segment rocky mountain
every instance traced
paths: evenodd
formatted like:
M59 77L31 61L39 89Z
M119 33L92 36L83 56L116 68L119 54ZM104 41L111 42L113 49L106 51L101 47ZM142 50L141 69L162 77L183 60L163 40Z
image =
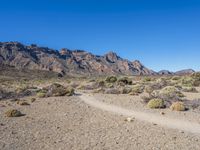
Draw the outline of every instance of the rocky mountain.
M159 75L170 75L174 74L174 73L167 70L162 70L157 73Z
M159 75L185 75L195 73L195 71L191 69L183 69L185 70L176 71L178 72L173 72L166 70L162 70L156 73Z
M195 72L193 69L186 69L182 70L175 72L176 75L182 75L191 74Z
M102 75L109 74L137 75L149 75L156 74L155 72L147 68L143 65L137 60L132 62L128 60L124 59L120 57L114 52L110 52L102 56L97 56L83 50L76 50L62 49L59 51L45 47L38 47L37 45L33 44L29 46L24 45L18 42L0 42L0 64L4 64L6 65L13 66L16 68L25 68L35 70L44 70L56 72L62 74L62 75L67 74L81 74L85 75L90 74Z

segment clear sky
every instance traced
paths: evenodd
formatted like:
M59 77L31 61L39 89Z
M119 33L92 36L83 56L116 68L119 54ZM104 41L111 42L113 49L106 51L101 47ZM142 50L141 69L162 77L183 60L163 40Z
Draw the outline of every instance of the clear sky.
M26 44L35 43L41 46L47 46L51 48L59 49L64 47L71 49L83 49L91 52L95 54L102 55L108 51L113 50L122 57L131 60L139 59L145 65L153 70L158 71L162 69L166 69L174 71L182 69L191 68L196 70L200 70L200 1L196 0L1 0L0 9L0 41L18 41Z

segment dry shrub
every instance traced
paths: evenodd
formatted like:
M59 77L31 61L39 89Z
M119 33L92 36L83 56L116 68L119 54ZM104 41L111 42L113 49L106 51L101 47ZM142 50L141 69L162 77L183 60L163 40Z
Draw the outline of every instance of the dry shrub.
M170 107L171 110L176 111L185 111L186 109L186 108L183 102L176 102L172 103L172 105Z
M29 103L24 100L21 100L17 101L17 104L24 106L25 105L31 105Z
M53 84L44 88L37 93L37 96L41 98L44 97L59 96L72 96L74 93L74 88L70 87L65 87L57 83L53 83Z
M131 93L132 89L129 87L123 87L121 90L121 94L127 94Z

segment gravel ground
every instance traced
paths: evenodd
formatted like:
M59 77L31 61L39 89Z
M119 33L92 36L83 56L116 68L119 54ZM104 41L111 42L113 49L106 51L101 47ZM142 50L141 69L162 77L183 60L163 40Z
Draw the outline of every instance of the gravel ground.
M117 115L89 106L80 100L79 96L73 96L71 97L54 97L38 99L35 102L28 106L21 106L15 103L17 102L4 101L0 101L0 150L15 150L40 149L44 150L46 149L50 150L59 149L64 150L68 149L73 150L115 149L125 150L142 149L152 150L161 149L165 150L172 149L178 149L186 150L190 149L195 150L199 150L200 146L200 135L186 132L181 132L177 130L162 127L151 123L135 120L132 122L126 122L124 116ZM139 110L146 112L160 113L160 110L148 110L141 101L139 97L115 95L90 94L100 101L121 106L121 107ZM166 115L172 116L176 118L180 117L184 119L193 120L200 118L198 114L192 111L179 113L168 110L161 110L166 111ZM9 118L5 117L4 112L10 108L16 108L26 115L18 118ZM30 97L25 99L30 101Z

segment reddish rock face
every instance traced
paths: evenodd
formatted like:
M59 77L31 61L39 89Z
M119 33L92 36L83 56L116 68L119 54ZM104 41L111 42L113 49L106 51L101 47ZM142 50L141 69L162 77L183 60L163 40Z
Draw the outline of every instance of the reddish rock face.
M154 74L155 72L145 67L138 61L131 62L125 59L120 58L116 53L112 52L107 53L103 56L97 56L82 50L76 50L62 49L58 51L44 47L39 47L33 43L31 46L26 46L20 43L16 42L7 42L1 43L0 41L0 64L4 64L14 66L17 68L23 68L32 69L45 70L52 71L64 74L92 74L96 75L113 74L136 75L147 75Z

